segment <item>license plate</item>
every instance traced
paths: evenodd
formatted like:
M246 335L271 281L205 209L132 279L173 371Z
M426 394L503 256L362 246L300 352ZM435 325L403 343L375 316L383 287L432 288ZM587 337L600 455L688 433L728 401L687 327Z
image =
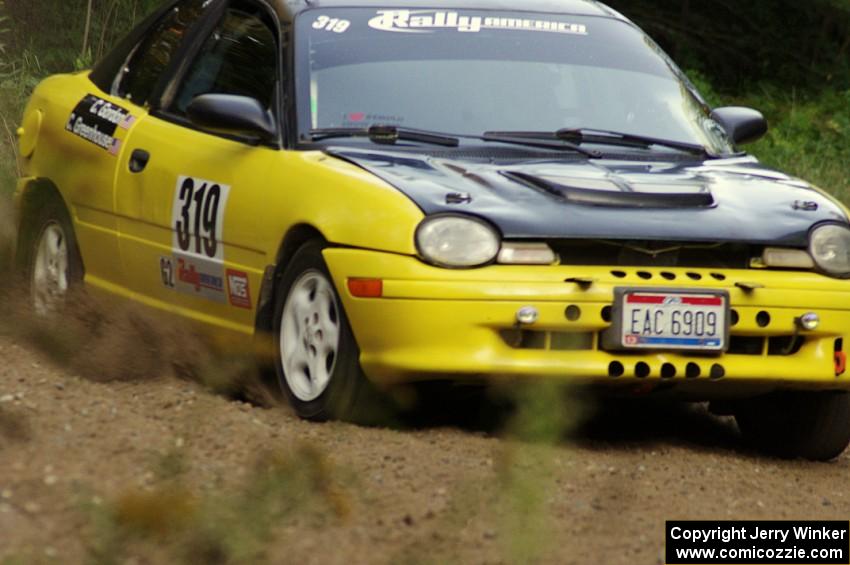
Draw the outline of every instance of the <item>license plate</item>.
M620 345L627 349L685 350L689 351L720 352L727 348L729 329L729 301L727 292L717 291L702 291L698 292L671 290L618 289L615 313L619 314Z

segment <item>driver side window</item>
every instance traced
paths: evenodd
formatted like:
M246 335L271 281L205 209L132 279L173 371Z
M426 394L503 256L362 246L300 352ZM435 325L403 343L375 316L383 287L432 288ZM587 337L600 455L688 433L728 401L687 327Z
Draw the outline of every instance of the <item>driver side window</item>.
M185 117L187 108L193 99L204 94L227 94L245 96L257 99L267 108L272 109L278 74L278 44L271 20L263 9L249 2L237 2L228 8L222 20L206 41L185 76L169 109L171 113Z
M129 100L138 105L148 104L155 88L192 27L201 17L208 3L201 0L184 0L176 5L170 12L165 15L146 39L134 49L124 67L116 78L113 87L113 94Z

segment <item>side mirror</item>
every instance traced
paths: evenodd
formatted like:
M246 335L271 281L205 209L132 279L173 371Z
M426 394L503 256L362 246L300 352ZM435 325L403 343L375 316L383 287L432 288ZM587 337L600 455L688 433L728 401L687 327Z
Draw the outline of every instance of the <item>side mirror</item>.
M202 128L218 133L259 138L262 142L276 139L277 131L272 114L257 100L250 97L221 94L206 94L194 98L187 108L187 115L192 123Z
M740 145L755 142L766 134L768 130L768 123L762 114L758 110L742 107L723 107L715 109L710 116L723 127L729 137L735 144Z

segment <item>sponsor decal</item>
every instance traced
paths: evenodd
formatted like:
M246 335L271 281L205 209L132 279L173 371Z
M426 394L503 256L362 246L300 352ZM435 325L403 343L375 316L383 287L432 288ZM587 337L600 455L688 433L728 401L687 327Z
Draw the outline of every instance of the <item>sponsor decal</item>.
M172 257L160 257L159 264L162 285L167 289L175 291L184 295L202 298L225 304L225 279L222 266L212 261L194 257L176 255Z
M221 303L226 303L225 290L225 281L223 269L221 265L212 261L194 257L175 255L172 260L170 257L163 271L163 284L168 288L185 295L201 298Z
M235 307L251 309L251 299L248 275L243 272L228 269L226 274L230 304Z
M366 113L362 112L343 113L342 119L344 125L351 125L356 126L366 124L402 125L406 118L399 116Z
M115 138L115 134L118 128L127 129L133 124L135 120L129 111L108 101L93 95L87 95L73 110L66 124L66 131L94 144L115 156L119 154L121 146L121 141Z
M451 30L466 33L475 33L485 30L533 31L573 35L588 35L587 25L541 19L515 18L492 16L461 15L457 12L434 10L379 10L376 16L369 21L369 26L376 30L401 33L432 33L438 30Z
M160 257L160 270L162 283L167 288L172 289L176 288L174 264L172 257Z
M223 292L224 284L222 277L202 271L200 267L188 259L178 258L178 264L177 277L179 282L192 286L197 293L204 289L208 289L217 292Z

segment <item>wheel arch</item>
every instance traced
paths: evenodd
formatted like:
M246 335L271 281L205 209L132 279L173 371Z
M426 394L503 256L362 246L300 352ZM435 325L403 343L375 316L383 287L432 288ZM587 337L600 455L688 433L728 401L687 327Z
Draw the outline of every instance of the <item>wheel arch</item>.
M280 242L274 264L267 267L264 274L258 302L256 322L256 329L258 333L271 334L273 330L275 293L277 284L285 269L299 248L308 242L316 240L325 242L328 240L321 231L313 225L308 223L300 223L290 228Z
M24 184L19 194L16 209L17 219L16 241L14 247L14 264L18 269L25 268L28 257L27 251L30 240L34 235L27 230L34 229L31 220L36 212L49 203L55 203L61 206L67 216L72 230L74 226L70 208L57 185L50 178L41 177L30 180Z

